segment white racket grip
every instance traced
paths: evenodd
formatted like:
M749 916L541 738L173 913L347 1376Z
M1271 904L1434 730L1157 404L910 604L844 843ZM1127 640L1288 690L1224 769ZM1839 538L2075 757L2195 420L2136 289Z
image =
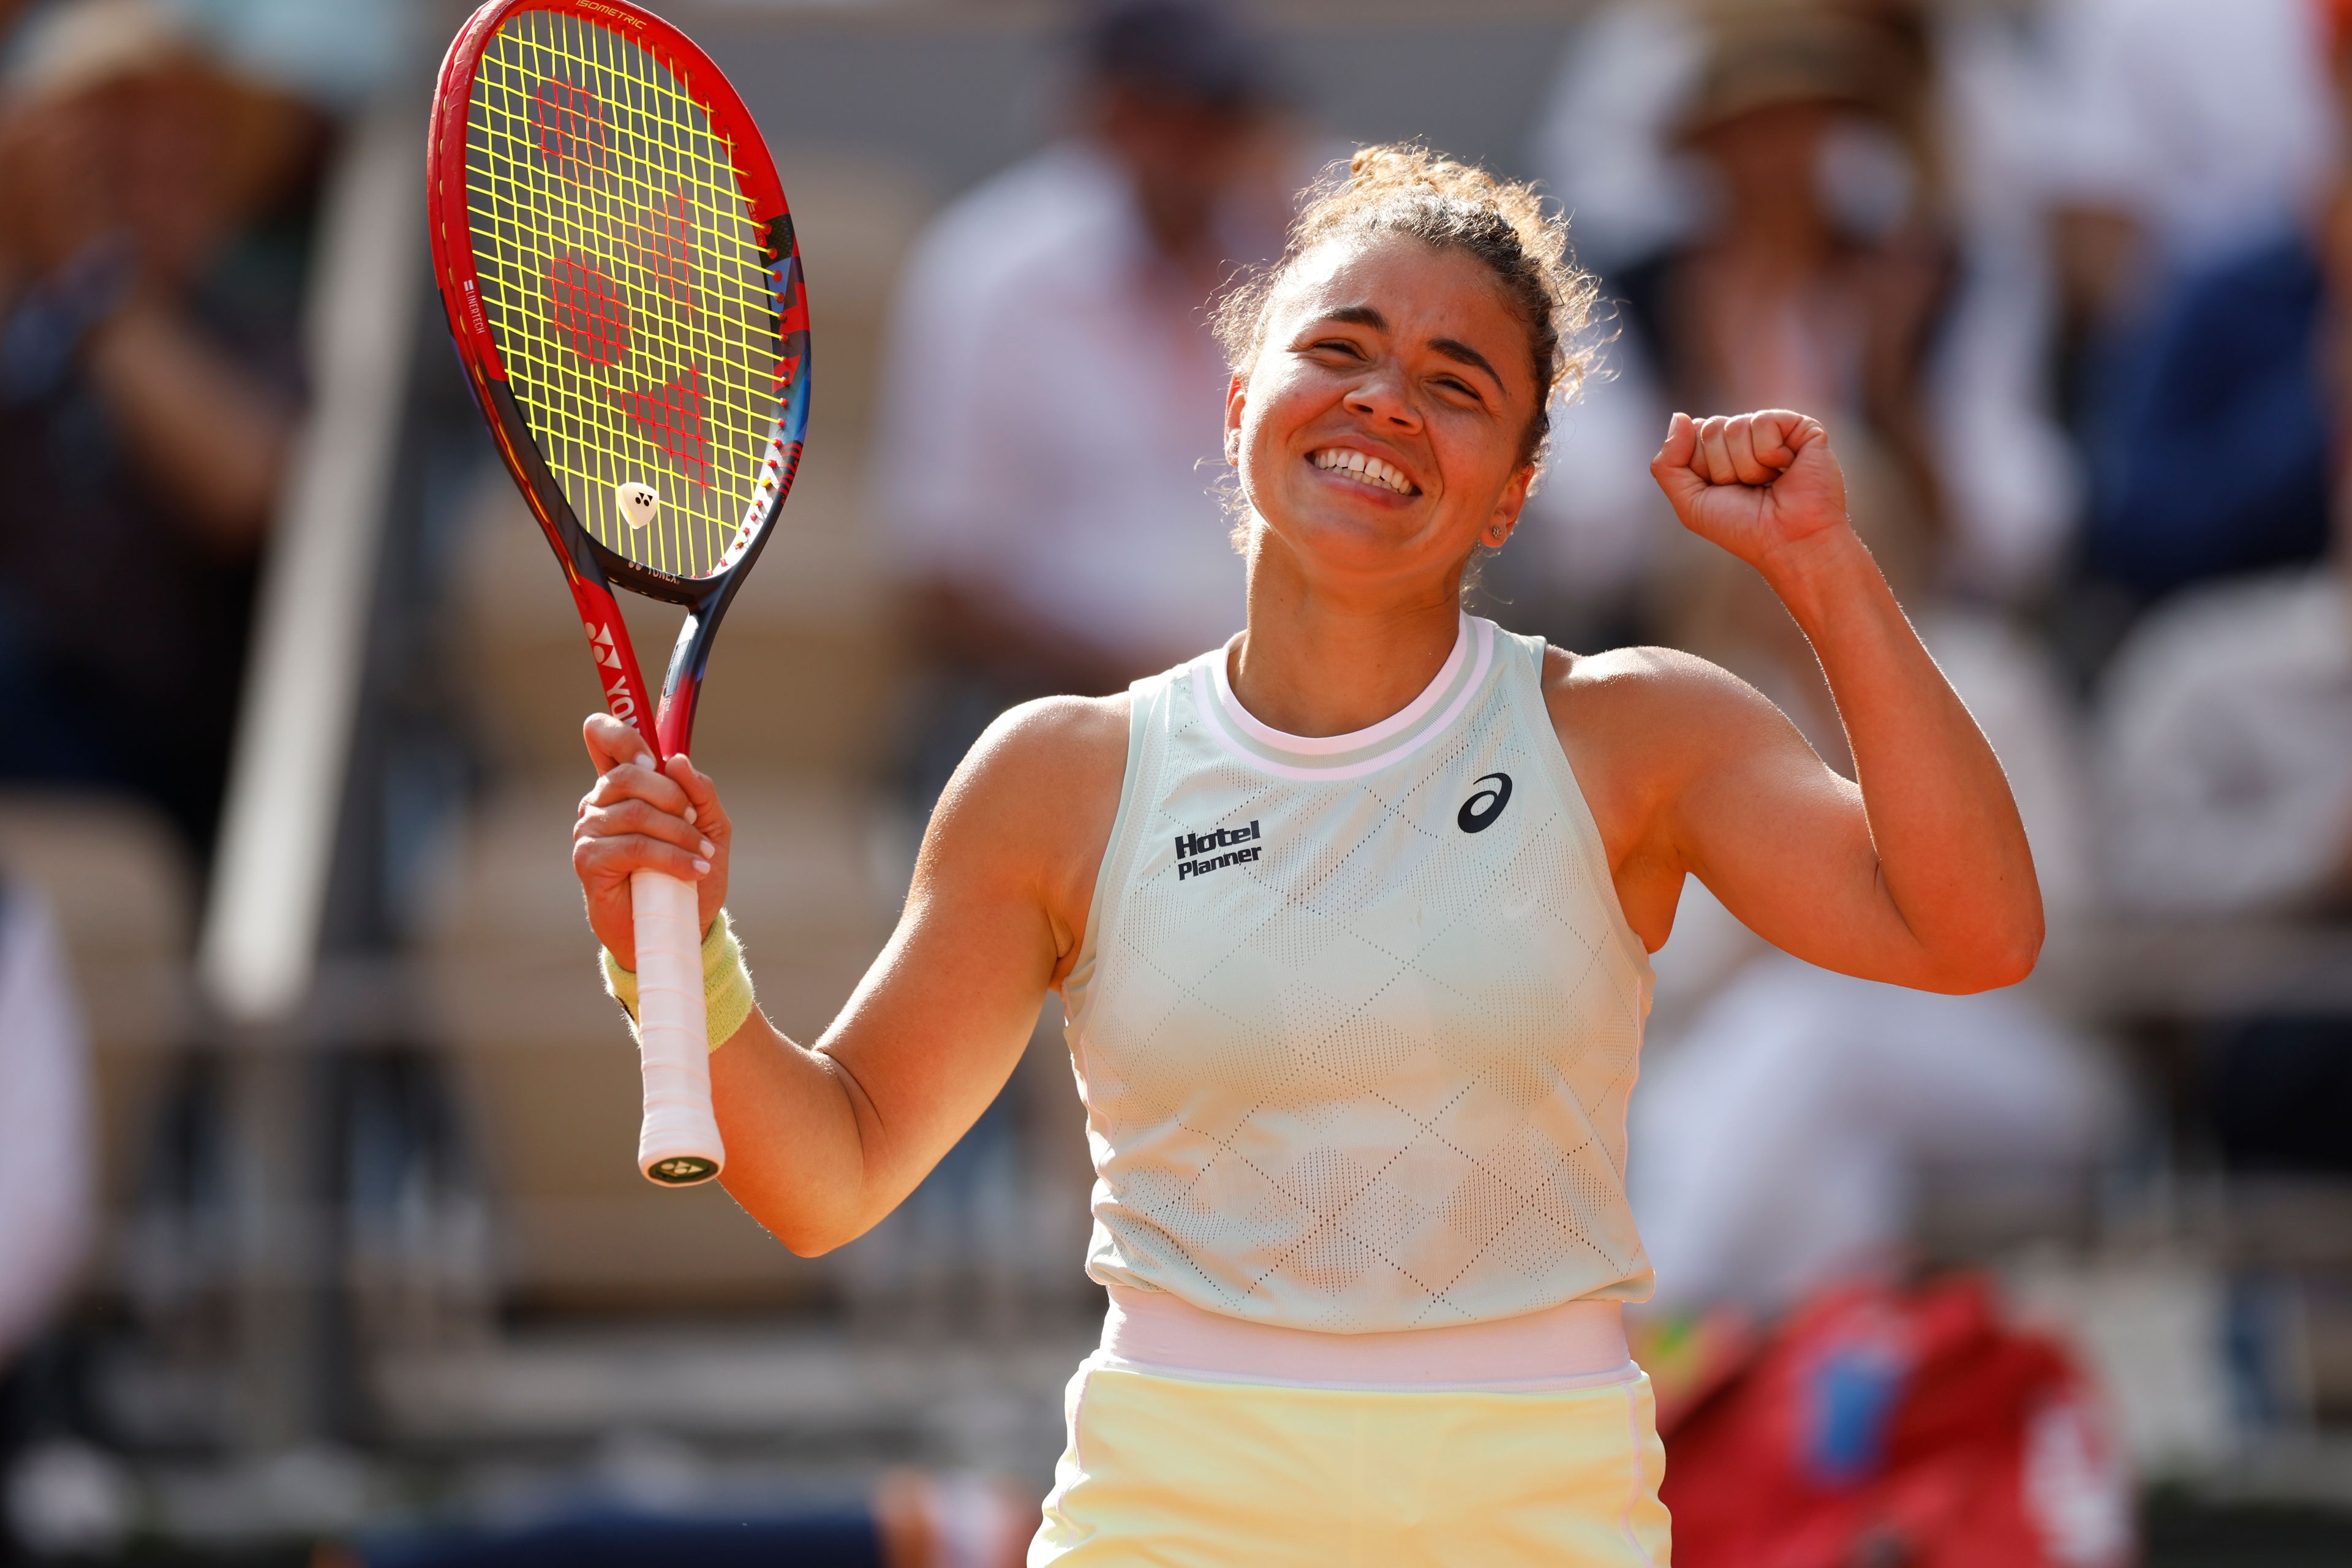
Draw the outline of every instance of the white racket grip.
M711 1102L698 893L695 885L664 873L641 868L631 875L644 1108L637 1162L646 1178L665 1185L694 1184L718 1175L726 1158Z

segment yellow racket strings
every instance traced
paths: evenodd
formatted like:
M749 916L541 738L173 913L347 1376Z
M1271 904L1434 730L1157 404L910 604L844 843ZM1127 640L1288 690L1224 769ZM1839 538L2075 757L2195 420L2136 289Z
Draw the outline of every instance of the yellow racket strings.
M476 76L467 135L467 202L481 293L518 405L581 521L599 542L633 562L688 578L713 573L751 509L778 411L779 343L772 281L726 142L658 59L633 41L594 23L549 11L525 11L508 19L485 47ZM632 481L653 485L660 502L651 525L633 524L615 500L616 487Z

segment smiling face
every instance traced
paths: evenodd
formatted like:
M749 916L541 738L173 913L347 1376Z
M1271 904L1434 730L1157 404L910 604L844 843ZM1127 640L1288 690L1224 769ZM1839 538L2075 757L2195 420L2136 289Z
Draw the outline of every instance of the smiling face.
M1273 294L1255 362L1233 378L1227 403L1227 454L1237 461L1244 494L1261 521L1251 545L1251 573L1295 572L1311 584L1457 595L1464 563L1477 545L1498 546L1515 525L1535 470L1525 448L1538 404L1528 327L1517 317L1494 273L1475 257L1397 234L1335 239L1301 257Z

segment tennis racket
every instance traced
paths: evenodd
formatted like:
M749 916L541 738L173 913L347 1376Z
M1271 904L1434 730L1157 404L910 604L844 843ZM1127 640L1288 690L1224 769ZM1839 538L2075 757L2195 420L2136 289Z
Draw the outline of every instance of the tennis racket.
M783 507L802 452L808 406L808 322L792 216L770 156L744 105L713 62L675 27L625 0L488 0L466 23L441 66L433 105L427 170L433 262L457 349L496 445L563 567L612 714L635 727L658 762L685 750L716 628ZM649 1180L683 1186L718 1175L725 1155L710 1101L696 888L679 879L643 869L632 877L645 1108L637 1162ZM688 610L655 710L613 592L614 584Z

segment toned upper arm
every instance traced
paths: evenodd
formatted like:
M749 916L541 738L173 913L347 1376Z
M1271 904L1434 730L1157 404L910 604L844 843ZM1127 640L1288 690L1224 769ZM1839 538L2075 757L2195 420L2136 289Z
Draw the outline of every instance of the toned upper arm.
M1002 716L978 742L944 792L929 826L905 909L887 945L816 1049L838 1063L857 1104L871 1198L886 1210L908 1193L982 1112L1018 1063L1046 992L1074 962L1120 793L1127 749L1127 697L1097 699L1056 698L1026 704Z
M1798 957L1849 973L1889 973L1912 939L1881 884L1860 790L1824 764L1785 715L1753 688L1705 659L1667 648L1634 647L1580 657L1552 650L1546 662L1546 695L1554 725L1595 816L1628 922L1654 951L1667 939L1685 875L1696 875L1749 929Z
M1554 729L1598 826L1622 908L1632 929L1653 952L1665 942L1670 931L1685 871L1663 829L1663 802L1668 776L1645 742L1643 689L1650 680L1659 650L1636 648L1579 656L1553 647L1545 653L1544 690Z

